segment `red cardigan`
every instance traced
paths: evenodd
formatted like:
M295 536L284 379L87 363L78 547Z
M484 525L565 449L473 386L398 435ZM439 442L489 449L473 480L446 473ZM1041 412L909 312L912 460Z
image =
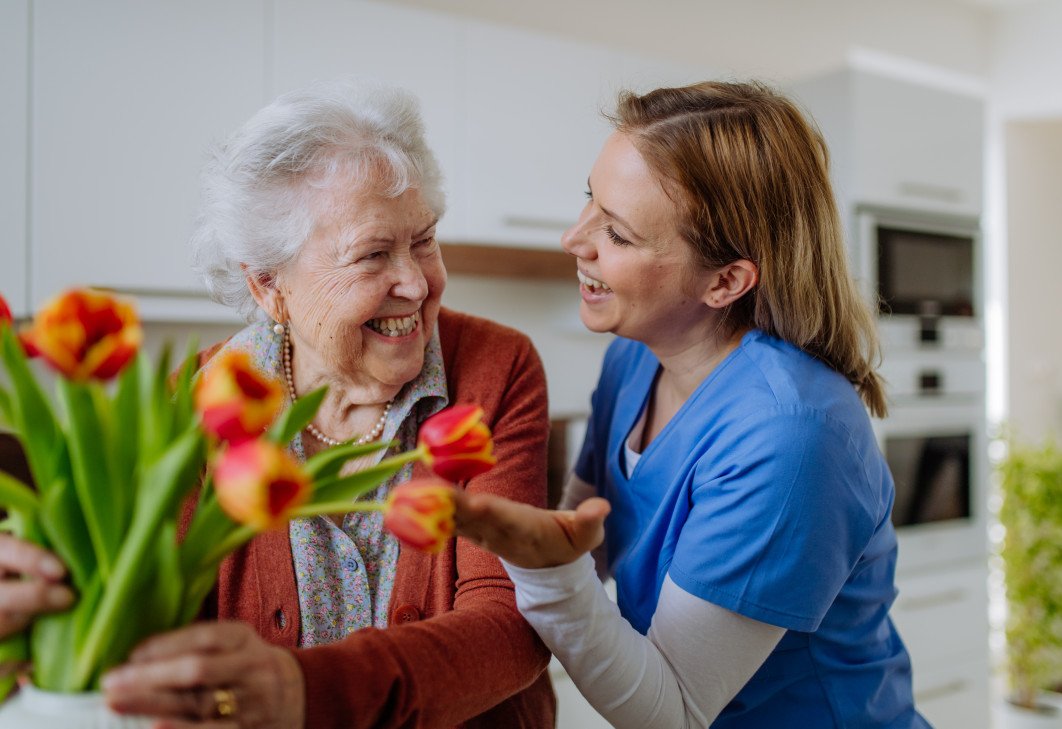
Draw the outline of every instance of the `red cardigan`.
M301 622L288 530L263 533L222 563L217 590L205 607L206 615L249 622L267 641L293 649L306 679L306 727L313 729L369 727L475 727L534 728L555 726L555 699L546 669L550 654L516 609L513 587L497 558L460 538L439 554L430 555L409 548L400 551L386 629L365 628L334 644L297 650ZM478 402L494 435L498 466L466 483L467 490L493 493L539 506L545 506L548 417L544 373L536 351L523 334L486 320L443 309L438 323L451 405ZM414 475L428 475L418 463Z

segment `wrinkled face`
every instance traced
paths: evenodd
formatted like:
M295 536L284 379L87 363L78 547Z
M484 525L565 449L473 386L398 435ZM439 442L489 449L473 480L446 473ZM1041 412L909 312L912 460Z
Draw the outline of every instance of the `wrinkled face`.
M313 200L314 229L294 260L277 274L275 285L290 326L292 339L300 357L310 359L341 382L399 387L415 378L422 369L425 347L436 326L446 275L435 234L436 216L413 187L394 199L380 194L378 185L368 182L352 188L324 191Z
M691 249L677 230L678 208L661 186L627 135L617 132L608 138L590 173L588 199L577 223L562 236L562 247L577 258L581 297L580 314L584 325L596 332L610 332L654 346L673 347L701 332L711 313L699 294L707 287L708 274L695 260Z

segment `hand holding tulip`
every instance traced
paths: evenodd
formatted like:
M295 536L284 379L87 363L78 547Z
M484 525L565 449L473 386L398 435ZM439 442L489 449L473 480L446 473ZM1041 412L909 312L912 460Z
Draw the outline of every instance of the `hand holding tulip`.
M604 521L611 508L606 500L597 497L586 500L574 511L553 511L534 507L488 494L456 493L455 497L456 507L455 520L457 533L467 538L513 565L532 569L557 566L573 562L583 554L596 548L604 539Z

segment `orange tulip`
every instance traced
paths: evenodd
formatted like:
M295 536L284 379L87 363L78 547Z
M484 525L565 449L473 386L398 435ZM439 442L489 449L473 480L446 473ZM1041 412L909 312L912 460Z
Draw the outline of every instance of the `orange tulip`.
M92 379L106 380L114 377L133 359L142 342L143 333L132 302L101 291L86 289L76 289L65 292L53 299L38 311L32 325L21 336L24 348L30 356L40 355L52 368L70 380L81 381Z
M489 428L482 420L484 410L475 404L448 408L427 419L421 426L418 435L418 443L424 460L436 474L449 481L464 481L489 470L495 465L496 459L492 453L493 445Z
M439 552L453 535L455 509L452 485L436 477L412 480L394 487L388 496L385 506L384 526L403 542L415 548L430 552Z
M13 321L13 315L6 301L2 295L0 295L0 325L10 325Z
M274 421L283 407L284 391L280 381L267 376L254 366L248 353L237 350L228 350L216 358L205 370L196 384L195 393L195 406L201 417L203 429L220 440L238 443L260 436Z
M233 520L259 530L280 528L290 519L292 512L307 501L311 493L312 483L299 464L284 448L265 440L250 440L230 447L222 454L213 471L214 483L219 505Z

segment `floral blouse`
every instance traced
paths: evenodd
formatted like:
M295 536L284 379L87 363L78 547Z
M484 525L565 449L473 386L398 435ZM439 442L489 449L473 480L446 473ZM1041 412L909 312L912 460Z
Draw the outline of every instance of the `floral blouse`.
M383 529L381 512L351 512L344 516L341 526L324 516L292 520L289 531L299 598L302 630L298 645L305 647L335 642L363 627L386 627L388 607L398 558L399 546L397 539ZM398 395L387 417L381 439L396 441L396 446L372 456L374 461L415 447L419 423L447 406L448 395L441 349L437 329L426 347L424 365L418 377L405 385ZM225 346L247 350L261 369L283 380L282 337L273 333L271 322L256 322L235 335ZM413 464L408 464L388 481L362 498L383 501L393 486L410 478ZM291 442L290 449L301 460L306 460L301 433Z

